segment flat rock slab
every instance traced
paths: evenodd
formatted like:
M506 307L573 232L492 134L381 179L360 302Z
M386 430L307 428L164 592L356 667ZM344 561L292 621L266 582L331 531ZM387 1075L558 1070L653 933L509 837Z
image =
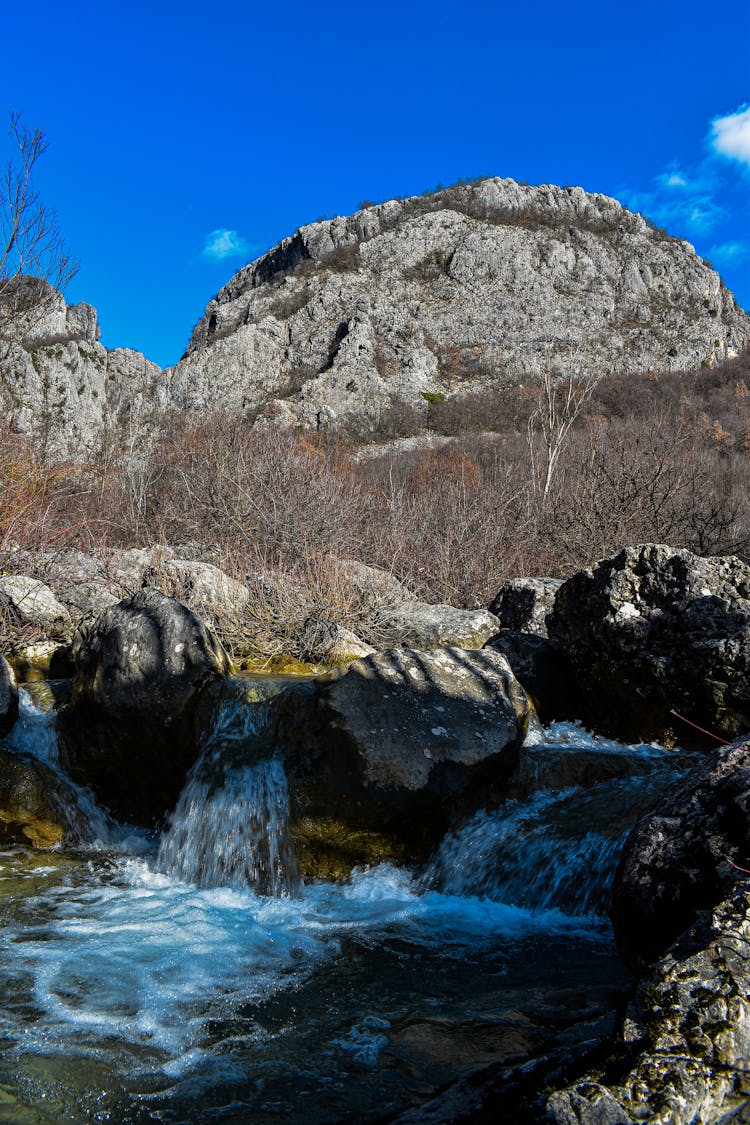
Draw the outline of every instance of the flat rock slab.
M421 649L443 648L453 646L466 649L481 649L488 639L500 630L500 621L487 610L465 610L442 604L431 604L412 600L385 607L378 613L376 623L376 637L381 646L403 646Z

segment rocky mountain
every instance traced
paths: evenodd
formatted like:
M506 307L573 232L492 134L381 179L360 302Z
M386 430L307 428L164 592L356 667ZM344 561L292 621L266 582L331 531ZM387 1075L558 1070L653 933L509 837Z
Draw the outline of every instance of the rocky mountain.
M0 307L0 412L16 431L40 435L52 454L84 456L97 450L105 425L119 423L133 432L133 440L168 404L168 388L161 369L138 352L128 349L108 350L99 343L100 331L95 308L83 302L69 307L60 293L45 283L23 277L15 288L12 310ZM19 302L18 287L26 290Z
M738 306L716 272L686 242L671 237L613 199L574 188L533 187L498 178L455 186L430 195L365 206L353 215L309 224L237 273L208 305L179 364L163 373L133 352L106 352L96 341L95 313L88 305L67 309L61 298L39 328L16 343L0 368L0 400L20 428L34 428L39 418L55 417L73 445L89 443L105 419L138 421L165 407L199 411L223 404L276 422L314 427L337 424L364 434L377 428L384 413L399 404L423 412L431 401L478 391L502 394L504 388L532 381L541 372L633 372L711 366L733 355L750 341L750 319Z

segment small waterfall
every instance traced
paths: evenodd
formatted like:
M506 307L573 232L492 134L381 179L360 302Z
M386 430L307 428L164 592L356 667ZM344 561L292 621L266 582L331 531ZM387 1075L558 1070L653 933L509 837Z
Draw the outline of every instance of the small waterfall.
M278 895L294 893L300 879L289 832L289 805L286 778L282 762L261 749L259 744L267 713L263 703L240 691L222 702L200 758L192 769L159 847L157 867L168 874L201 887L250 887L260 894Z
M74 782L60 765L56 724L56 711L52 705L45 708L37 706L28 690L21 684L19 690L19 714L16 722L1 744L18 755L27 755L39 761L55 775L56 783L53 790L54 799L68 827L69 838L79 843L107 845L113 843L116 832L113 822L99 806L91 790Z
M450 894L475 896L535 910L557 908L570 915L604 914L609 902L609 890L624 836L610 837L597 830L579 834L560 831L560 818L575 795L573 790L551 791L543 789L524 802L510 801L499 811L478 813L458 831L445 838L425 873L426 882Z

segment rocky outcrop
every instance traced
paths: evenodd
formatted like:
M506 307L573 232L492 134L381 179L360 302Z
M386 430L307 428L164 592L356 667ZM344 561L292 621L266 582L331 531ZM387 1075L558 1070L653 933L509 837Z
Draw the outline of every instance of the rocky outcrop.
M14 724L18 716L18 693L14 671L4 656L0 653L0 738L6 735Z
M711 268L685 242L668 237L612 199L576 188L532 187L506 179L489 179L429 195L368 206L348 217L309 224L236 274L210 303L194 331L187 355L169 374L173 404L182 409L203 409L217 400L242 410L262 409L267 420L313 427L349 426L361 433L377 428L381 413L397 403L425 413L430 398L458 396L471 389L497 393L534 377L540 366L582 372L676 370L720 362L750 339L749 322Z
M35 626L53 636L69 635L72 631L72 622L68 609L58 601L51 589L45 584L37 579L23 575L7 576L0 576L0 610L10 611L19 622Z
M497 617L502 628L547 638L546 617L553 607L556 594L562 583L560 579L523 577L506 581L488 608Z
M743 874L738 868L750 868L750 743L745 742L717 749L708 759L674 787L661 796L656 807L642 817L626 841L615 881L613 897L613 920L618 943L628 960L640 968L658 956L694 921L700 911L710 909L730 893Z
M7 318L0 315L0 409L3 417L18 431L38 435L51 455L61 457L91 455L99 446L104 426L121 426L132 440L153 425L156 414L167 405L166 384L160 368L129 348L109 351L100 344L96 310L86 303L68 306L61 294L45 283L34 282L38 290L26 311Z
M181 363L164 372L135 351L101 347L95 309L82 303L71 307L49 286L30 312L4 325L0 342L0 408L17 430L40 434L54 453L82 455L96 450L104 426L117 426L135 453L143 434L157 427L160 410L202 411L217 406L259 416L260 423L344 428L361 436L379 429L384 414L396 406L418 424L431 403L479 391L494 397L534 378L541 368L582 374L688 369L723 361L750 341L750 323L714 270L686 242L669 237L613 199L574 188L523 185L509 179L492 178L426 195L367 206L350 216L308 224L238 272L208 305Z
M74 675L71 701L60 713L61 760L74 779L91 786L99 799L120 819L151 825L173 807L187 772L199 752L201 730L207 725L211 688L229 669L229 660L220 644L200 621L181 604L155 590L149 589L104 610L93 623L79 631L73 646Z
M403 646L421 649L430 649L454 646L469 649L480 649L499 629L499 623L496 617L486 610L464 610L442 604L430 604L415 600L410 600L381 608L376 615L373 631L381 647L392 647Z
M622 1077L608 1080L596 1076L551 1095L544 1120L562 1125L627 1125L644 1120L657 1125L709 1125L721 1121L746 1121L750 1105L750 1082L747 1065L750 1047L750 962L747 954L750 941L750 892L741 889L701 918L668 953L642 985L623 1028L620 1047L605 1070L611 1074L618 1063Z
M685 743L692 731L671 712L729 738L750 726L750 567L735 558L704 558L663 545L642 545L628 548L567 580L560 588L547 623L551 641L571 662L578 681L582 717L624 738L659 738L679 724L679 742Z
M450 648L427 652L401 648L357 660L341 673L278 697L267 731L271 744L283 749L289 783L295 837L304 870L339 873L354 864L383 858L415 860L435 846L463 801L480 786L503 781L516 763L531 711L529 701L501 655Z

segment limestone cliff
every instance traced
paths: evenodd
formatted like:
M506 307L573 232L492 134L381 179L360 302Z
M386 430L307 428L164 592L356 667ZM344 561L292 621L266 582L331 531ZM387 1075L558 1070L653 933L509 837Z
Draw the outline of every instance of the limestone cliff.
M164 372L133 351L107 351L99 344L95 309L81 303L71 308L52 290L39 315L15 318L11 333L0 327L0 408L18 429L49 434L55 448L80 453L95 446L104 422L123 424L134 440L164 408L201 411L220 404L287 425L341 425L365 436L394 404L426 412L429 400L477 391L503 394L504 388L533 381L540 370L617 373L710 366L729 357L750 342L750 318L739 308L715 271L684 241L674 239L608 197L573 188L524 186L508 179L488 179L427 195L366 206L351 216L311 223L238 272L209 304L180 363Z
M98 341L100 333L95 308L83 302L69 307L60 293L46 284L22 278L20 284L32 290L25 305L16 303L12 309L0 308L0 410L2 418L18 431L40 435L52 456L84 456L97 450L105 423L123 424L134 439L145 429L152 426L155 415L167 405L167 385L159 367L131 349L106 350Z
M170 373L172 401L186 408L198 408L220 399L244 409L265 405L266 416L311 427L331 420L366 431L392 403L400 401L425 410L428 395L460 395L470 389L494 390L531 380L540 369L619 372L691 368L723 361L750 341L750 318L740 310L714 270L686 242L670 237L612 199L573 188L524 186L507 179L490 179L423 196L364 207L352 216L311 223L238 272L209 305L195 329L186 356Z

